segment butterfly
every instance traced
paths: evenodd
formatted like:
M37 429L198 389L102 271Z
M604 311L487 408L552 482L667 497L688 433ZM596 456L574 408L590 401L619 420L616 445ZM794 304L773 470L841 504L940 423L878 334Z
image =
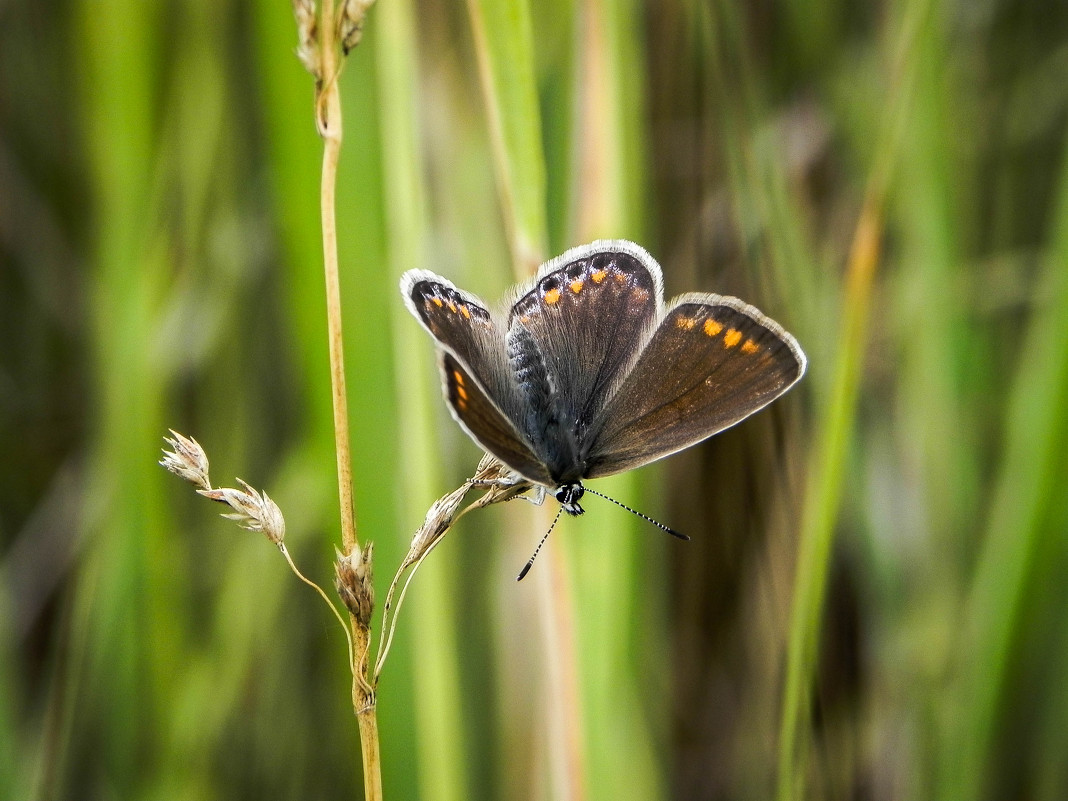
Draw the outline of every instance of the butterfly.
M456 422L482 448L520 476L549 491L570 515L582 514L583 480L616 474L653 462L697 443L737 423L781 396L803 376L807 359L794 337L757 309L736 298L705 293L686 293L664 304L661 266L640 246L626 240L603 240L571 249L541 266L532 282L517 289L506 314L495 314L478 298L428 270L409 270L399 283L407 308L434 339L439 351L444 397Z

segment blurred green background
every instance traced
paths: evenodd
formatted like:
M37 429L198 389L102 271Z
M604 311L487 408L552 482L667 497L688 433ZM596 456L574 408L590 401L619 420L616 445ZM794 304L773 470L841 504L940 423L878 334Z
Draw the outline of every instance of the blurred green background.
M346 114L338 213L359 536L374 540L379 599L430 503L473 472L479 455L448 417L438 391L431 342L404 310L395 286L401 270L422 265L493 301L538 260L600 236L636 239L663 264L668 295L694 290L741 295L795 332L811 367L799 388L748 422L662 464L595 485L693 537L684 544L592 497L583 518L563 521L527 581L513 581L545 527L545 513L518 502L465 517L417 575L378 694L386 798L1065 799L1068 777L1068 7L1064 2L810 2L379 0L341 79ZM337 625L261 536L238 530L155 463L168 426L194 436L208 449L217 485L239 475L276 498L288 518L287 544L306 573L328 585L338 529L318 211L320 145L311 120L312 81L297 63L291 5L284 0L49 0L0 3L0 799L360 798L359 746Z

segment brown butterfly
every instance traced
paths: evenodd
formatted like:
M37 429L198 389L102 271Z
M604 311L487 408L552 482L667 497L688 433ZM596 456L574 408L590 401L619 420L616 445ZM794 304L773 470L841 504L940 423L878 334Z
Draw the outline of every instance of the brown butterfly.
M699 442L743 420L786 392L805 372L806 358L794 337L760 311L736 298L703 293L685 293L664 304L661 267L643 248L626 240L609 240L574 248L541 266L532 283L517 290L505 316L491 313L480 299L430 271L411 270L401 278L401 290L409 310L433 336L439 348L444 395L454 418L476 443L522 477L549 490L571 515L582 514L583 480L619 473L651 462Z

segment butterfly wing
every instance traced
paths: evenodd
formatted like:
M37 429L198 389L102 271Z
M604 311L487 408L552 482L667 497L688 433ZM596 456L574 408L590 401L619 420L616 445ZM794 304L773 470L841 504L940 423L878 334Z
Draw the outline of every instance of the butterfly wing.
M515 301L508 318L508 350L518 377L521 393L528 404L528 420L532 425L548 423L553 431L527 430L558 479L576 467L584 452L587 433L603 406L637 359L641 343L649 334L662 301L662 280L659 266L642 248L625 240L600 241L571 250L542 266L532 287Z
M440 360L444 394L454 418L477 444L520 475L537 483L551 486L553 482L545 466L513 424L509 421L458 359L446 350L442 350Z
M404 274L401 281L401 291L409 310L434 338L440 349L443 392L454 417L478 445L524 477L542 484L551 482L545 467L540 463L528 441L512 422L522 414L523 405L517 384L508 365L503 333L491 314L477 297L458 289L446 279L424 270L412 270Z
M705 294L686 294L676 299L643 349L638 360L605 409L593 439L587 461L587 477L610 475L643 465L690 446L737 423L783 394L804 374L806 359L795 339L770 318L736 298Z

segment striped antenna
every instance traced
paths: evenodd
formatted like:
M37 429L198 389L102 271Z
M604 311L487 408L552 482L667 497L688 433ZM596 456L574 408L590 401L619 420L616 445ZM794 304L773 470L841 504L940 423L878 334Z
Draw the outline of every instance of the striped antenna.
M553 522L540 541L533 554L528 561L517 577L516 581L521 581L527 575L546 540L558 521L563 510L563 505L558 510Z
M652 518L625 505L617 500L588 487L584 487L585 491L607 500L619 506L629 512L651 523L667 533L679 539L686 541L690 541L690 537L666 526Z

